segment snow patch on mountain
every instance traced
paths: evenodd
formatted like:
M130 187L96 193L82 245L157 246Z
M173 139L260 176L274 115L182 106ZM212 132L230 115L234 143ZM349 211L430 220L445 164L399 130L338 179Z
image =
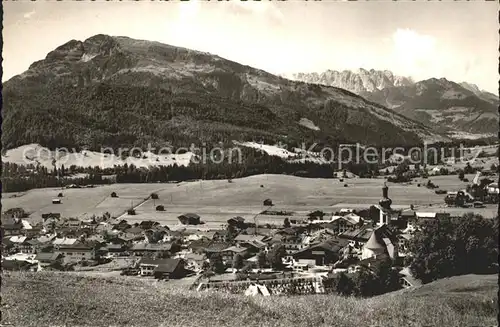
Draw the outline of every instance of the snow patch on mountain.
M299 120L299 124L307 128L317 131L321 129L317 126L310 120L306 118L302 118Z
M179 166L186 166L190 164L195 155L193 152L187 152L182 154L168 153L158 155L147 151L142 153L140 157L127 157L123 159L119 156L112 154L85 150L78 152L68 152L72 149L60 149L56 151L51 150L38 144L30 144L7 150L2 156L2 162L26 166L31 164L35 166L40 165L47 168L49 170L53 170L54 164L59 168L63 165L67 168L73 165L80 167L100 167L101 169L112 168L116 165L121 166L125 164L146 168L158 166L170 166L176 164Z

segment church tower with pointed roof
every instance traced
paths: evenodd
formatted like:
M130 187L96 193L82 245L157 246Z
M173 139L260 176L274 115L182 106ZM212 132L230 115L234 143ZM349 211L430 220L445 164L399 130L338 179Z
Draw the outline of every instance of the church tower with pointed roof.
M391 208L392 201L388 196L388 187L386 183L384 181L384 185L382 189L382 198L379 202L379 205L384 209L389 211Z

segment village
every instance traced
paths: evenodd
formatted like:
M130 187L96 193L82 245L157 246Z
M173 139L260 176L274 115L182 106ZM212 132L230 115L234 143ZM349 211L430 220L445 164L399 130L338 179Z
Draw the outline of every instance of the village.
M264 199L263 204L267 209L261 213L282 217L281 224L256 224L256 217L251 221L239 216L232 217L218 228L198 228L204 224L200 215L192 213L180 214L178 225L170 228L155 221L128 222L127 217L133 217L134 209L128 209L128 215L113 219L109 213L84 219L63 217L59 212L42 214L43 221L33 225L26 219L27 213L21 208L12 208L2 213L2 265L4 270L84 272L101 271L118 274L126 278L146 278L167 281L187 280L191 288L199 291L213 289L246 295L312 294L325 292L324 281L339 273L353 274L362 271L373 273L380 264L389 260L398 272L400 288L419 286L421 282L413 277L405 263L405 257L409 255L408 244L422 224L454 217L450 212L431 212L418 210L411 205L403 209L394 209L388 187L386 183L380 190L380 201L364 208L343 208L332 213L315 210L309 212L307 219L295 219L290 212L274 210L272 199ZM472 211L480 204L476 197L463 190L446 194L445 202L451 207L468 207ZM485 191L481 199L498 198L498 186L494 183L485 184L479 181L480 174L476 174L473 183L475 195L480 184ZM168 211L168 206L158 205L156 211ZM153 193L150 197L158 200L158 195ZM62 200L55 198L52 203L57 204Z

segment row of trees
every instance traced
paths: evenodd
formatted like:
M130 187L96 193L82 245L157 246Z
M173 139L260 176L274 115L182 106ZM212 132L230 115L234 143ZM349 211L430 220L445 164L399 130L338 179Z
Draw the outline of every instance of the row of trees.
M397 290L401 288L399 281L399 274L397 270L393 268L391 260L387 259L376 267L373 272L364 269L354 274L349 275L342 272L324 280L325 291L329 293L334 293L345 296L352 296L366 297L378 295Z
M499 221L498 216L494 219L486 219L479 215L473 214L467 214L462 217L435 221L424 224L421 230L417 231L409 245L409 252L413 254L407 258L412 274L425 283L442 278L466 274L478 274L498 272L498 235Z

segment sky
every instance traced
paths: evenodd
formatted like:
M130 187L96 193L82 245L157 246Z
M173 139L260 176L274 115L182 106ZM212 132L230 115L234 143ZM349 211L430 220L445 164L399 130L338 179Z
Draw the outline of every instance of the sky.
M288 74L300 72L322 72L326 70L387 69L398 75L413 77L416 81L434 77L443 77L456 82L466 81L498 95L498 3L494 1L395 2L391 1L350 2L338 1L307 2L303 1L270 2L202 1L192 0L188 2L167 2L135 1L111 2L65 1L3 2L4 16L3 81L28 69L30 64L45 57L48 52L72 39L83 40L97 34L104 34L150 40L212 53L231 60L276 74Z

